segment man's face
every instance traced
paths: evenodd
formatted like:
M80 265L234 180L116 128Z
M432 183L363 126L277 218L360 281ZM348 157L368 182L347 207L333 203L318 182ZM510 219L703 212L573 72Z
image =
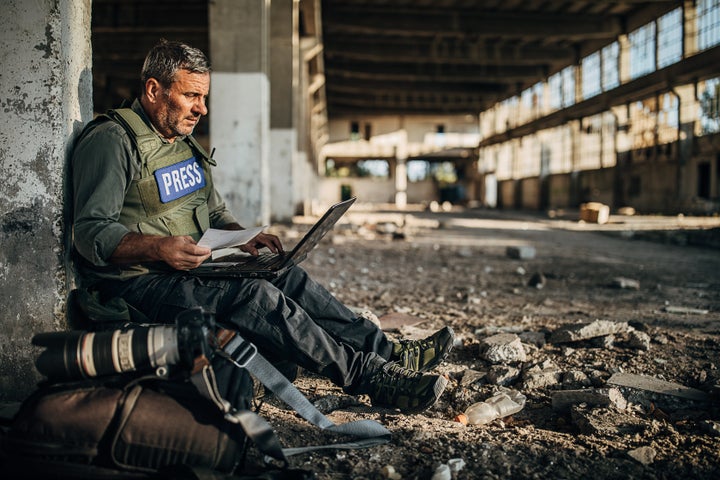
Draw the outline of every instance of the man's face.
M201 116L207 114L206 99L209 92L210 78L210 73L193 73L186 70L179 70L172 85L167 89L161 88L156 97L153 123L160 133L171 141L178 136L191 134Z

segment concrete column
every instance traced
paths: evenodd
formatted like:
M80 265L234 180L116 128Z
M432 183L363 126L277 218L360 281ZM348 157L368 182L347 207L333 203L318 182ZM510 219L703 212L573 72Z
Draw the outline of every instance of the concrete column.
M697 98L694 83L675 87L674 92L679 98L679 134L677 159L678 163L677 188L677 199L681 209L691 205L697 187L694 174L698 164L693 161L693 147L695 143L695 131L701 109L700 103Z
M66 0L31 2L24 0L5 0L0 21L0 63L3 69L0 79L0 116L3 127L0 131L0 246L0 296L2 303L0 320L0 400L20 400L34 387L39 377L33 366L36 350L30 347L30 338L37 333L65 328L65 298L74 281L68 269L69 225L71 210L67 170L67 160L74 137L92 117L92 90L90 28L91 1Z
M270 18L270 90L271 94L270 137L270 153L269 157L271 174L270 178L271 214L272 221L290 221L295 212L296 194L295 181L303 181L298 176L300 168L297 152L297 132L294 126L294 106L296 101L298 84L298 65L295 61L299 54L298 19L298 2L294 0L274 0L271 5Z
M215 158L219 163L215 173L215 182L227 205L242 225L248 227L270 223L270 135L269 131L270 105L270 86L268 74L269 0L216 0L209 3L210 57L213 66L210 97L210 146L216 149Z
M405 129L401 129L398 133L398 142L395 148L395 157L396 161L395 172L395 187L396 191L395 198L395 203L397 208L402 209L407 206L407 186L408 182L407 173L408 141L407 132Z
M618 37L619 51L618 70L620 84L627 83L631 79L630 72L630 44L629 37L627 34L623 34Z
M685 57L698 53L698 28L697 9L695 5L696 1L694 0L685 0L683 4L684 18L684 37L683 41Z

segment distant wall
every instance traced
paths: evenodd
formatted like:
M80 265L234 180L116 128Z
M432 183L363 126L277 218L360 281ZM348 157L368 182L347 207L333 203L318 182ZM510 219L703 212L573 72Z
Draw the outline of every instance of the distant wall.
M357 196L359 201L365 203L395 203L395 184L393 179L351 178L320 178L317 199L323 205L329 204L339 201L341 197L341 186L349 185L353 196ZM430 200L437 199L438 194L435 185L431 180L417 182L408 182L408 203L419 203Z

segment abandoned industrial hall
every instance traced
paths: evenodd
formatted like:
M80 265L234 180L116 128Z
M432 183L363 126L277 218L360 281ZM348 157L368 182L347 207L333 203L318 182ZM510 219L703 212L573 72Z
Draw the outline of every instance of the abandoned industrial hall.
M424 412L408 414L373 406L366 396L347 394L322 377L300 370L292 385L334 424L370 420L389 430L389 437L369 448L313 451L292 456L289 465L322 479L629 478L717 478L720 468L720 69L720 0L66 0L33 2L7 0L1 22L0 110L5 127L0 135L0 428L7 433L13 413L46 377L35 364L42 349L31 340L40 333L76 331L71 297L78 287L78 266L73 247L72 153L82 129L105 111L131 105L141 92L140 76L146 52L161 39L183 42L204 52L211 64L206 110L191 135L216 165L211 167L214 186L240 225L277 235L289 252L332 204L357 199L299 266L356 315L376 324L390 340L423 339L447 326L455 332L450 354L432 368L448 382L438 401ZM256 414L268 422L284 447L333 444L340 440L307 422L281 399L262 391L256 378L255 393L263 404ZM478 406L503 400L512 412L478 420ZM264 456L249 449L245 463L260 468Z

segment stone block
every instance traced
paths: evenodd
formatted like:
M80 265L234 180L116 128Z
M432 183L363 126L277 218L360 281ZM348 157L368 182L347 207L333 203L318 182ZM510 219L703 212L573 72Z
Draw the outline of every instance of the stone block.
M580 205L580 220L589 223L606 224L609 219L610 210L608 206L598 202L589 202Z
M480 357L494 364L505 363L523 362L527 359L525 351L519 336L511 333L504 333L491 336L484 339L480 342Z
M627 322L617 322L605 320L597 320L590 323L573 324L562 327L551 334L550 339L550 343L557 343L574 342L621 333L626 333L631 331L632 329Z
M575 405L585 404L589 406L600 407L607 407L612 406L619 410L624 410L627 406L627 402L618 388L589 388L588 389L570 390L561 390L552 392L552 409L560 411L566 410Z

